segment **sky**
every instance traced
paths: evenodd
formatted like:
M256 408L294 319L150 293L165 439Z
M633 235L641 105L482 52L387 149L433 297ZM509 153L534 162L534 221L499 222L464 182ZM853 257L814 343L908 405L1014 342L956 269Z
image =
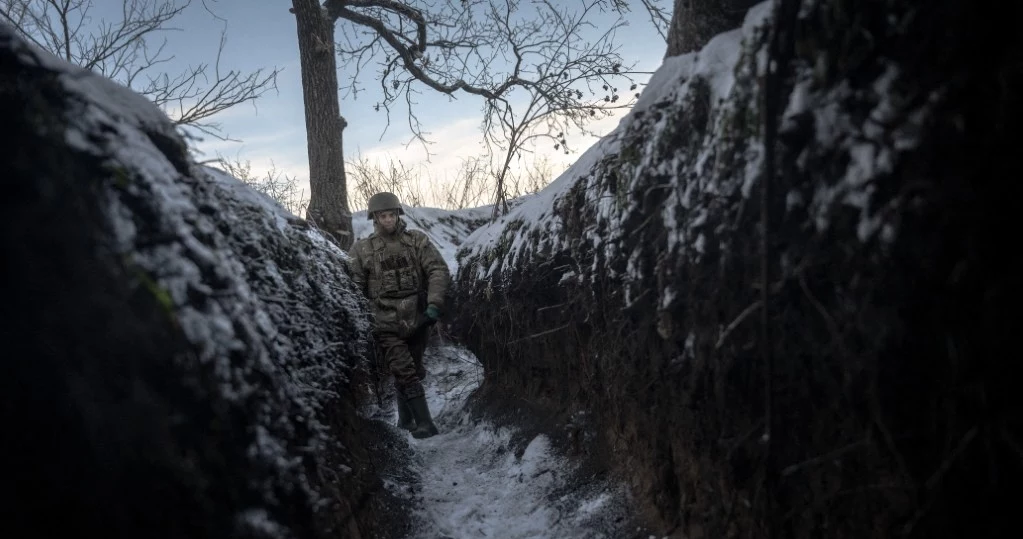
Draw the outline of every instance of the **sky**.
M307 154L296 29L289 1L213 0L197 1L173 22L178 29L166 33L168 51L176 57L166 65L168 70L202 61L214 62L222 30L226 30L226 43L220 62L221 69L251 70L280 68L276 89L252 103L241 104L214 117L233 142L206 137L195 145L199 152L198 159L225 158L249 163L257 175L272 168L298 178L303 190L308 184ZM454 100L425 88L418 98L417 111L431 141L429 156L421 143L411 142L411 133L403 119L392 116L392 125L385 131L386 115L373 109L380 96L374 93L373 71L363 73L361 86L367 89L356 98L342 98L341 111L349 124L344 133L345 160L362 157L381 164L392 158L410 167L425 166L424 172L437 180L454 177L462 159L484 153L480 128L482 100L468 95ZM626 62L636 61L636 71L652 72L660 65L666 45L642 9L628 14L628 26L618 32L619 51ZM555 177L597 139L580 133L568 138L573 151L569 156L544 144L537 153L547 155ZM93 7L93 16L118 16L120 9L119 2L104 0ZM594 124L593 131L604 135L616 126L623 113ZM613 19L607 16L596 20L607 28ZM338 73L342 84L350 74ZM637 80L643 83L648 76L638 76Z

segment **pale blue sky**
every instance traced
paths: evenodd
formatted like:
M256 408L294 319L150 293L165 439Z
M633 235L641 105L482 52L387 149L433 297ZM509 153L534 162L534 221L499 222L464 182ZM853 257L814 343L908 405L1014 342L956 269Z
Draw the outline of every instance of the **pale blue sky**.
M285 0L208 0L209 7L223 20L218 20L197 0L175 23L181 30L167 34L167 50L183 65L214 61L221 31L226 25L227 43L221 59L221 69L248 70L279 67L278 92L271 92L253 103L240 105L215 117L227 135L242 142L226 142L208 138L197 146L207 159L219 155L251 162L253 171L264 171L274 163L278 169L307 182L306 144L295 17L288 11L292 2ZM385 115L372 109L379 97L374 91L373 71L366 70L361 77L363 89L357 99L346 98L341 101L342 115L349 121L343 137L346 159L361 155L376 160L395 158L410 166L425 162L426 154L420 144L407 145L412 135L400 113L392 112L392 124L384 135ZM466 94L454 100L424 87L419 98L418 114L425 130L431 133L433 158L429 162L429 174L442 177L457 167L460 158L480 154L482 137L479 130L481 100ZM654 71L661 63L666 45L641 8L628 15L630 25L619 31L617 41L626 64L635 60L637 71ZM580 135L575 144L577 152L569 156L552 150L549 157L559 173L594 140ZM603 120L595 129L604 134L617 125L618 118ZM120 2L104 0L97 2L104 10L119 6ZM609 15L596 22L609 27L614 19ZM578 0L559 0L568 6ZM643 83L648 77L642 76L637 79Z

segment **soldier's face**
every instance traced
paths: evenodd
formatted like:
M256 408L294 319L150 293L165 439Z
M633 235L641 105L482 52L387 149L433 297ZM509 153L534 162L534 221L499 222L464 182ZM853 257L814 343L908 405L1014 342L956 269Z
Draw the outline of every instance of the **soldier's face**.
M389 233L394 231L396 227L398 215L396 211L390 210L380 211L375 213L377 222L385 231Z

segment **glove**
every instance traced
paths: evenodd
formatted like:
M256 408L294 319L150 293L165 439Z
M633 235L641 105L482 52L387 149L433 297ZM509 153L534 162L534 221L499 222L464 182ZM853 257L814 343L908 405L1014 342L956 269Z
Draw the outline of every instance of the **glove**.
M425 312L425 316L432 321L437 321L440 316L440 311L438 307L433 304L429 304Z

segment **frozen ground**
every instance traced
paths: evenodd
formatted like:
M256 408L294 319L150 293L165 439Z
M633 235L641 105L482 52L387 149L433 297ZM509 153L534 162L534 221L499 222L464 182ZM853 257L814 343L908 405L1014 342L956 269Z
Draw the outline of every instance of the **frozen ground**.
M609 481L586 476L579 463L562 456L547 436L540 434L524 441L522 430L497 426L485 419L473 419L465 403L482 380L482 367L471 353L461 347L441 345L428 349L425 361L428 367L427 396L441 435L418 441L402 431L407 440L411 471L419 480L414 489L413 503L420 525L410 539L450 539L498 537L504 539L531 538L536 539L648 537L642 530L629 526L624 490ZM405 481L392 477L384 483L399 497L407 497L411 486ZM393 426L397 416L392 412L387 420Z

